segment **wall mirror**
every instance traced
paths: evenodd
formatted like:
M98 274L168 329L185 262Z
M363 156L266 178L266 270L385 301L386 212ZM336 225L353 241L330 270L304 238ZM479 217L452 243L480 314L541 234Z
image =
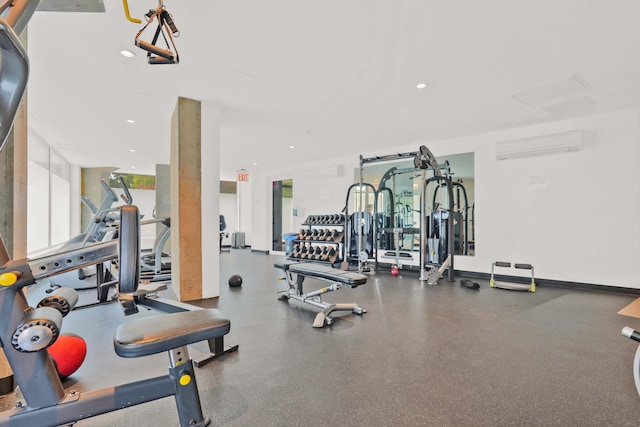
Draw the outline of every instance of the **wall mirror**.
M293 231L293 180L291 179L272 181L272 251L284 251L285 248L284 233L289 233Z
M415 253L419 251L422 224L430 228L429 235L440 237L437 228L450 219L454 222L454 256L474 256L476 248L475 236L474 197L475 184L474 171L474 153L465 153L438 157L437 161L441 166L443 175L447 174L451 178L453 194L453 212L449 212L449 197L447 189L436 183L426 186L426 212L422 212L422 204L421 200L423 177L421 170L415 168L412 158L365 164L362 171L363 182L371 184L377 189L377 196L368 195L367 206L375 205L377 213L378 241L378 256L390 258L406 255L406 260L417 260ZM354 181L360 182L360 169L356 167ZM425 178L433 177L433 170L426 170ZM434 262L438 262L436 254ZM423 214L424 221L420 221Z

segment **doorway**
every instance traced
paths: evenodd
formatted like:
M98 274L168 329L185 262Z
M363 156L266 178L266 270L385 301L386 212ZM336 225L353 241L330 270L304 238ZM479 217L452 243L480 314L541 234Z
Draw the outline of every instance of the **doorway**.
M287 233L292 231L293 223L293 209L292 205L293 191L293 179L272 181L272 204L273 208L272 217L272 251L284 251L284 246L283 233Z

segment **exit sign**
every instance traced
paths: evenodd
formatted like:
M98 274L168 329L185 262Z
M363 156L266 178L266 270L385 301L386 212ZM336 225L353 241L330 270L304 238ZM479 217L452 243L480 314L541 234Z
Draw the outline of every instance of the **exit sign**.
M236 179L240 182L248 182L249 180L249 173L245 172L239 172L237 176L238 176L238 179Z

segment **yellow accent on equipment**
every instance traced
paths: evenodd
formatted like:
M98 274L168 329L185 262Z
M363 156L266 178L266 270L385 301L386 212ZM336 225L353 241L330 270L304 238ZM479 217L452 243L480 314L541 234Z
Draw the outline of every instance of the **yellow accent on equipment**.
M0 276L0 285L3 286L10 286L16 283L18 276L19 275L13 272L8 272L10 273L5 273L1 275Z
M123 0L123 4L126 18L131 22L138 24L142 23L143 22L139 19L131 17L129 10L128 4L127 0Z
M181 376L179 381L182 386L184 386L188 385L191 381L191 376L187 374L185 374Z

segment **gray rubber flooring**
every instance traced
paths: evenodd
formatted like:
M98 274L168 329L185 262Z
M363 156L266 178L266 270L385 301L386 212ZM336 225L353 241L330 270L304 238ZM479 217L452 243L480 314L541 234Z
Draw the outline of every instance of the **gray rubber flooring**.
M439 286L429 286L418 281L417 273L403 272L396 278L384 272L370 275L366 285L325 294L326 302L355 302L369 311L362 316L339 312L330 328L312 329L315 312L291 302L277 301L277 291L287 288L273 264L282 258L252 253L248 250L236 250L221 255L220 298L195 303L203 307L218 307L232 319L231 333L225 338L228 344L239 344L239 350L196 370L204 412L211 418L212 426L405 426L420 425L449 426L640 426L640 400L633 383L632 366L636 345L619 334L624 325L640 328L640 320L615 314L637 297L625 294L540 287L535 294L492 289L481 280L481 290L471 290L442 280ZM126 321L118 304L109 304L72 312L65 320L63 331L76 333L88 340L89 354L81 369L64 383L67 388L81 391L105 387L167 373L168 357L164 354L138 359L119 359L113 351L112 338L116 325ZM79 422L77 426L165 426L178 424L174 401L169 398ZM241 274L244 280L242 288L229 288L226 281L231 274ZM306 290L323 287L323 282L306 281ZM205 349L200 343L192 349L192 356L199 356ZM5 408L15 403L15 395L2 399ZM145 310L137 316L158 314Z

